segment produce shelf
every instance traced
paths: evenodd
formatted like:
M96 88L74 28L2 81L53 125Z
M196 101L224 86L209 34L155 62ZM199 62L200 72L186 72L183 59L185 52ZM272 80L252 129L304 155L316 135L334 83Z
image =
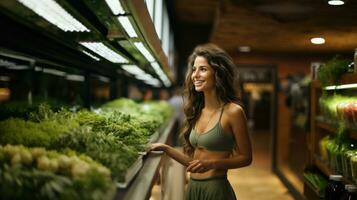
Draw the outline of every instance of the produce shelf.
M333 174L336 174L326 165L328 164L326 164L322 161L321 160L318 156L315 156L314 162L316 167L324 174L328 177ZM343 182L346 184L354 184L351 180L344 178L343 177Z
M143 165L140 170L135 176L132 182L127 185L127 188L118 188L114 200L144 200L149 199L150 195L151 189L154 183L155 177L160 167L160 163L163 157L163 154L148 153L144 158ZM167 143L169 137L176 121L176 118L172 117L167 124L167 125L162 131L157 142L163 143Z
M336 134L337 130L337 124L333 124L330 122L328 122L320 117L318 117L316 118L317 124L317 126L320 128L330 132L334 134ZM346 126L349 133L350 138L357 140L357 127Z
M143 165L143 157L141 154L136 161L133 164L127 171L126 173L124 182L117 182L117 187L122 188L126 188L133 179L135 176L139 171Z

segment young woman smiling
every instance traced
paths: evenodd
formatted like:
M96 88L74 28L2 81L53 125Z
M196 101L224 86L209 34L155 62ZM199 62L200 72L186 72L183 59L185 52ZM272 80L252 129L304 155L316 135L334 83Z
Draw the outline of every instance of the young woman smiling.
M251 142L247 130L247 124L245 114L236 90L239 86L235 81L236 76L235 72L236 68L228 54L220 48L212 44L205 44L196 47L188 60L188 69L186 77L184 97L185 103L184 112L186 117L183 129L181 135L183 139L184 154L165 144L159 143L155 143L151 145L151 150L161 150L171 157L187 167L187 171L191 173L186 193L186 200L207 200L211 199L220 200L227 200L236 199L233 189L227 179L227 172L229 169L238 168L250 165L252 158Z

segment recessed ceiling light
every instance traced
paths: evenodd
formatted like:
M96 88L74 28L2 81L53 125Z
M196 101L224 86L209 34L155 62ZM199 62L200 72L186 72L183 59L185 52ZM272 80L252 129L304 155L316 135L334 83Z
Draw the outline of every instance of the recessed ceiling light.
M248 46L242 46L238 47L238 50L241 52L250 52L251 50L252 49Z
M330 5L337 6L345 4L344 3L344 1L340 0L329 0L328 3Z
M311 43L319 45L320 44L324 44L325 43L325 39L320 37L314 37L316 38L311 38L310 42L311 40Z

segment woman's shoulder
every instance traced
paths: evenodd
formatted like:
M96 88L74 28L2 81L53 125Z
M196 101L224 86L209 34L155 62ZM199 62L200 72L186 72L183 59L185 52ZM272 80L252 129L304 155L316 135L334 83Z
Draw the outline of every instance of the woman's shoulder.
M225 111L225 115L226 113L228 117L238 117L244 115L244 110L242 106L238 104L233 102L230 102L226 104L224 109Z

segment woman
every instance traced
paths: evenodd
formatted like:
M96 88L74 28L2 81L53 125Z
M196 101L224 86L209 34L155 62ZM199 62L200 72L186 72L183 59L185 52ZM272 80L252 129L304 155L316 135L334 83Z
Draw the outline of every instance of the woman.
M235 84L235 66L228 54L218 47L212 44L207 44L196 47L188 61L188 70L185 83L185 103L184 112L186 116L185 123L181 135L183 139L184 150L184 154L165 144L159 143L155 143L151 145L151 150L161 150L171 157L187 167L187 171L190 172L190 178L187 189L186 196L186 200L206 200L210 199L221 200L225 200L236 199L233 189L227 179L227 170L247 166L252 162L252 153L250 140L247 131L247 126L245 114L236 93L235 88L239 86Z

